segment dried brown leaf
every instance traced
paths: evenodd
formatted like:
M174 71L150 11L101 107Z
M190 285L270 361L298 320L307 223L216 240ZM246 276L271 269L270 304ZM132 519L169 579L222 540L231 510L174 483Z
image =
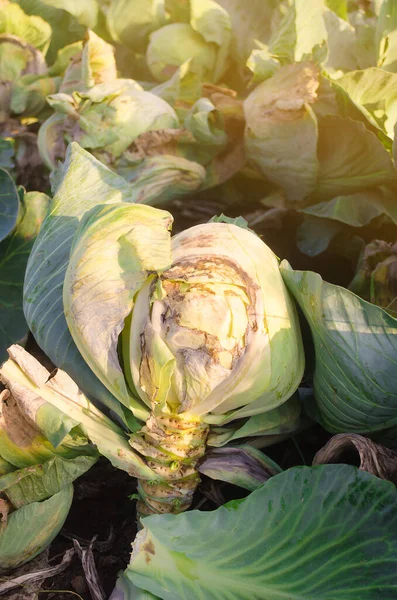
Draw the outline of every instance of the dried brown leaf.
M348 460L348 455L352 451L359 457L359 469L370 473L378 477L392 482L397 486L397 453L358 434L349 433L347 434L338 434L332 437L329 441L315 456L313 460L313 465L335 463L340 463Z

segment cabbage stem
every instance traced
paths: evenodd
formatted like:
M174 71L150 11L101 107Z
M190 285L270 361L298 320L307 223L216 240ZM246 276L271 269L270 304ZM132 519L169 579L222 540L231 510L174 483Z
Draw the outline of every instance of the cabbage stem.
M171 513L175 514L187 510L191 504L194 493L200 481L200 477L197 468L198 461L205 455L209 427L198 418L165 414L156 415L152 413L145 425L137 434L131 436L130 444L145 458L148 465L161 479L156 481L138 479L138 498L137 509L138 517L153 514Z

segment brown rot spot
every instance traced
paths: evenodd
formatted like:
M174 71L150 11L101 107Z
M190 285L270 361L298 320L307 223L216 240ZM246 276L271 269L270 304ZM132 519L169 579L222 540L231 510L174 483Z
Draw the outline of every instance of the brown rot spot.
M147 541L143 546L143 550L145 553L145 560L147 564L149 564L151 560L151 556L149 555L155 555L155 550L154 545L152 541Z

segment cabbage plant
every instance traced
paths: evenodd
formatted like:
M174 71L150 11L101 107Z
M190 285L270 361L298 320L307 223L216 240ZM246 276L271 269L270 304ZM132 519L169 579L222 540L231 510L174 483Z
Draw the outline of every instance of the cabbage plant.
M89 31L81 48L76 51L74 44L64 49L65 56L59 56L59 64L73 51L57 92L47 95L47 101L52 113L41 125L38 136L38 147L41 158L49 169L55 169L59 159L64 159L68 142L75 140L105 164L133 183L136 189L152 188L150 201L146 191L141 194L141 201L158 205L177 197L216 185L230 178L245 163L242 148L242 127L236 127L242 120L241 104L232 96L226 107L221 106L225 96L223 88L212 90L207 97L201 97L204 91L190 60L184 63L169 81L154 87L149 91L133 79L117 78L114 48L95 34ZM215 104L211 101L211 95L216 95Z
M0 393L0 572L16 567L31 559L47 547L63 525L69 511L73 496L73 481L95 463L99 455L84 433L68 415L60 411L24 386L2 374L0 380L9 388ZM46 368L33 358L26 362L27 353L17 345L9 349L9 361L22 360L33 382L42 381L51 391L52 395L74 397L77 389L72 380L61 371L51 378Z
M139 478L140 513L181 511L188 507L198 482L197 461L205 455L207 442L219 447L240 437L285 435L299 426L300 404L294 395L303 374L304 356L296 312L279 272L277 258L255 233L228 222L214 222L194 227L171 238L172 217L168 212L134 203L133 189L74 143L57 178L54 201L30 257L25 286L25 314L36 339L54 363L69 373L87 396L104 402L129 430L128 443L121 446L120 431L112 449L102 450L116 464ZM14 378L30 388L32 384L21 360L4 366L2 371L11 382ZM76 417L101 452L101 439L92 423L89 411L79 411ZM70 415L68 402L46 396L48 400Z

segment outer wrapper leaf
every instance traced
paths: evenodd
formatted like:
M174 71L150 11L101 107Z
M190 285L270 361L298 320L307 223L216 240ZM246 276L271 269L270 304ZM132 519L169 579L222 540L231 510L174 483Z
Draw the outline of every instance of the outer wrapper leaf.
M133 411L138 418L146 420L148 413L141 404L129 395L118 357L118 337L124 326L124 321L131 311L134 304L134 298L150 272L163 270L171 264L171 244L169 231L173 218L168 212L141 205L120 203L116 206L98 207L84 217L76 234L64 282L64 306L66 319L73 338L87 363L112 394Z
M35 502L23 507L9 515L7 524L0 527L0 570L9 570L27 562L39 554L51 543L62 527L71 506L73 494L73 485L64 488L59 492L44 502Z
M330 9L342 19L348 20L348 11L347 0L326 0L326 4L329 9Z
M252 73L252 78L249 84L250 87L264 81L273 75L280 67L280 62L266 49L254 49L251 53L247 61L246 65Z
M313 57L322 49L327 38L327 33L324 21L324 17L325 7L324 0L293 0L285 11L283 17L269 42L271 52L283 58L289 58L291 62L295 61L298 62Z
M40 0L40 2L36 2L37 6L40 4L45 7L56 9L62 9L74 17L78 23L90 28L94 28L96 24L98 10L98 6L95 0L85 0L83 3L78 0ZM54 11L52 11L45 13L45 9L42 7L43 15L54 14ZM21 0L22 5L25 1Z
M397 68L397 15L396 6L393 0L384 0L380 7L376 30L376 39L378 55L378 66L379 66L388 71L396 72Z
M392 139L394 139L394 126L397 119L397 74L384 71L384 70L373 67L367 69L354 71L346 74L337 80L337 85L344 89L351 99L371 123L381 130Z
M59 91L62 93L67 93L71 94L77 91L84 91L98 84L115 81L117 78L117 72L113 46L103 40L93 32L89 31L87 36L80 51L76 52L73 44L65 48L64 51L69 48L70 52L74 51L71 58L66 65L64 76ZM58 58L60 62L63 57Z
M82 456L69 460L57 457L48 461L42 465L37 465L14 471L0 478L0 490L5 497L9 500L14 508L18 509L23 506L39 501L44 500L58 493L67 487L76 479L92 467L97 460L98 456Z
M65 139L77 140L83 148L89 149L104 163L111 164L125 152L138 136L148 131L177 128L179 124L176 114L170 105L156 95L143 91L137 83L132 80L117 79L117 80L96 85L86 91L75 92L73 96L59 93L48 97L48 102L56 112L65 115L64 122L57 124L55 139L58 139L56 149L65 145ZM51 132L46 121L40 129L38 143L43 160L51 158L48 164L49 168L55 168L57 154L51 156Z
M218 47L214 42L207 43L203 36L187 23L171 23L157 30L151 34L146 53L146 61L151 73L157 81L166 82L186 61L191 60L190 68L201 80L216 82L215 76L218 54Z
M86 32L87 27L95 27L97 15L98 7L96 0L86 0L82 2L78 0L16 0L27 14L39 16L51 26L53 33L50 45L46 57L48 62L51 63L55 60L58 51L71 43L82 40Z
M272 410L251 417L245 421L238 421L239 417L237 412L233 415L224 415L223 419L218 417L207 417L207 421L214 423L211 429L207 442L209 446L220 447L234 440L244 438L260 437L264 447L268 436L272 441L275 436L281 436L290 434L298 430L301 424L300 421L301 405L299 399L298 393L295 394L285 402ZM227 427L215 426L218 419L229 424ZM234 419L238 422L233 423Z
M0 34L0 76L3 83L2 88L2 121L7 116L9 116L12 90L12 84L17 82L20 75L34 75L38 76L46 74L47 68L43 54L32 45L14 35L8 34Z
M315 100L319 81L318 67L311 63L301 63L282 67L274 76L260 84L248 97L243 104L246 122L245 139L245 147L247 158L268 180L282 187L288 199L293 202L300 201L316 188L318 171L317 150L317 121L311 106Z
M18 223L14 229L0 244L0 362L6 358L6 350L9 345L21 339L29 330L24 318L22 306L23 294L23 285L25 270L30 252L48 208L50 199L45 194L38 192L29 192L24 195L20 204L16 188L10 183L14 189L14 196L5 197L9 208L18 206ZM0 194L5 192L1 188Z
M126 574L135 586L152 593L164 600L200 599L261 600L288 600L292 598L310 600L327 600L334 597L350 600L394 600L397 587L397 574L395 568L397 553L397 492L393 485L346 465L326 465L318 467L296 467L274 477L243 501L234 501L212 512L193 511L176 516L171 515L151 516L142 520L143 530L138 533Z
M231 24L228 12L221 7L218 2L211 0L190 0L190 23L193 29L202 35L207 43L215 43L218 47L217 55L212 76L214 82L218 81L224 73L227 66L231 37Z
M41 118L42 114L47 112L46 110L48 107L46 100L47 95L55 93L58 89L60 78L49 77L47 76L24 75L17 80L13 86L11 101L11 111L16 114L30 118L34 117Z
M109 600L159 600L158 596L155 596L149 592L139 589L135 586L132 583L122 571L118 576L115 589L113 591L111 596Z
M179 117L182 119L184 114L188 111L189 107L193 105L201 96L202 92L202 85L199 76L191 70L191 59L182 64L172 76L166 81L152 88L151 92L159 96L169 103L174 109Z
M362 227L369 224L373 220L378 217L383 216L387 217L397 224L397 209L395 199L395 193L392 188L381 186L378 188L373 188L351 194L338 196L330 200L319 203L303 209L300 212L310 216L337 221L355 227Z
M57 175L57 187L52 206L29 258L25 280L24 297L24 311L28 324L38 343L54 363L68 372L82 389L111 408L118 414L123 417L119 404L94 375L81 356L70 335L64 315L62 293L65 274L74 235L78 224L85 213L97 205L112 204L122 201L133 202L131 187L123 179L112 172L76 144L70 145L64 165Z
M0 168L5 169L12 170L14 166L14 144L12 140L0 137Z
M328 55L325 62L325 69L332 75L336 72L338 75L341 71L350 71L358 68L360 64L357 49L357 34L353 26L346 19L338 17L336 13L330 10L325 10L323 17L327 32L327 39Z
M173 199L186 196L198 190L204 184L206 172L203 166L197 163L179 156L163 154L141 158L137 158L135 153L129 154L127 150L117 163L117 172L132 184L132 192L138 203L160 206L169 202Z
M284 281L300 306L311 328L315 349L314 393L318 411L318 418L327 430L334 432L348 431L362 433L381 430L397 423L397 378L396 363L397 341L397 321L383 310L362 300L351 292L341 287L324 282L318 274L307 271L293 271L287 262L283 261L280 266Z
M319 171L318 175L319 179L315 194L318 199L330 199L339 195L353 193L368 188L396 181L396 173L391 156L374 134L366 128L363 123L338 116L327 116L319 121L319 140L318 149Z
M17 222L20 204L18 192L13 180L6 170L0 168L0 241L2 241L14 228Z

